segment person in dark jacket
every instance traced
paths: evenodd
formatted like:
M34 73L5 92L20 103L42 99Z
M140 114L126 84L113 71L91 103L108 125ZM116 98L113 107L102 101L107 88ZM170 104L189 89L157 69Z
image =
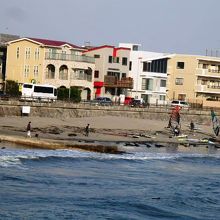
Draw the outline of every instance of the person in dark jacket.
M190 123L190 130L193 131L194 131L195 127L194 122L192 120Z
M89 125L88 123L85 129L85 136L89 136L90 123Z
M31 121L30 121L27 126L27 130L26 128L27 132L27 137L30 137L31 139Z

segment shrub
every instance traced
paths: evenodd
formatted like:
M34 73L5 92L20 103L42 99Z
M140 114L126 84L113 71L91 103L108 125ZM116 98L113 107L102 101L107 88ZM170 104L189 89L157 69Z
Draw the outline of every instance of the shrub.
M13 97L21 95L19 91L19 84L16 82L11 80L7 80L6 83L6 94L10 95L11 96L15 96Z
M69 89L64 87L60 87L59 89L58 87L58 99L61 100L69 100L75 102L80 102L81 100L81 90L77 87L71 87L69 91Z

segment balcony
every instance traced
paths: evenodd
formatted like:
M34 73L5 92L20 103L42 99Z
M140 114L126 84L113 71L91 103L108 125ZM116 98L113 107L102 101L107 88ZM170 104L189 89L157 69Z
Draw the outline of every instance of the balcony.
M93 57L78 55L71 54L57 53L52 53L46 52L45 55L45 59L48 60L56 60L69 61L84 62L91 63L95 63L95 59Z
M220 85L197 85L196 88L196 92L205 93L220 94Z
M72 78L70 79L75 80L83 80L87 81L92 82L92 75L84 74L80 75L78 74L74 74Z
M133 87L133 79L129 77L127 78L123 78L120 80L116 79L118 78L114 76L105 76L104 79L104 86L110 88L123 88L132 89Z
M220 78L220 70L214 69L206 69L198 68L196 72L196 75L199 76L214 78Z

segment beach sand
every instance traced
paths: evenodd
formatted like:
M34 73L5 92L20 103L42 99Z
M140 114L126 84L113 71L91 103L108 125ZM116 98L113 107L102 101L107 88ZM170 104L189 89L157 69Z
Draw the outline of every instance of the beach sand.
M129 118L125 117L105 116L99 117L72 118L66 119L48 118L36 117L0 117L0 130L1 134L9 135L26 136L26 127L29 121L31 121L32 129L32 138L37 134L39 138L58 139L74 139L78 140L80 139L104 141L131 141L138 138L138 140L145 140L147 136L155 136L155 138L160 139L171 135L170 129L166 128L168 123L167 121L143 119ZM182 134L188 135L188 137L195 138L205 138L214 136L211 125L200 125L196 124L197 131L190 132L189 127L190 122L181 122L181 128ZM90 126L90 133L88 138L84 134L84 129L88 123Z

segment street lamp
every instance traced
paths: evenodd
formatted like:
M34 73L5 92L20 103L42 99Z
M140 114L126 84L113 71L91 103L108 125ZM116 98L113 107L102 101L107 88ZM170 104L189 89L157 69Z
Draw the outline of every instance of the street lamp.
M142 59L142 57L138 57L138 64L137 68L136 81L136 92L135 99L138 99L138 88L139 82L138 84L139 80L139 77L140 73L139 75L141 61Z
M70 102L71 94L71 72L70 70L69 83L69 100Z
M6 90L7 84L6 77L5 77L3 82L4 88L3 89L3 93L6 94Z

